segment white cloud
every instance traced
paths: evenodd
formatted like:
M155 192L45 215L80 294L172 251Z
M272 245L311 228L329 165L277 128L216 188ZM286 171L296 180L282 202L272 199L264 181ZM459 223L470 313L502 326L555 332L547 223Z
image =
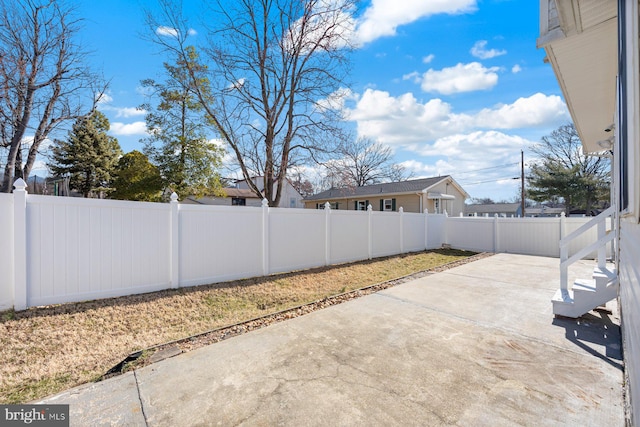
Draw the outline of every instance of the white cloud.
M428 64L432 62L435 57L435 55L434 54L430 54L424 57L423 56L422 62L426 64Z
M486 49L487 41L485 40L478 40L470 50L470 53L475 57L482 59L488 59L503 55L504 55L508 52L505 50L490 49L488 50Z
M316 104L320 111L328 109L332 110L341 111L345 111L346 102L350 100L353 101L357 101L358 97L351 89L347 88L341 88L330 94L327 98L319 100Z
M117 107L106 105L100 108L101 111L110 111L114 112L117 118L127 118L140 116L144 116L148 111L134 107Z
M236 82L230 83L227 87L227 89L239 89L243 87L246 81L246 79L244 78L240 78L235 81Z
M173 37L177 37L178 35L178 30L174 28L165 26L159 26L156 30L156 35L162 36Z
M143 121L137 121L132 123L126 124L119 122L112 122L110 128L110 133L117 136L121 135L125 136L136 135L146 135L147 133L146 123Z
M542 126L553 123L558 124L569 119L568 111L564 102L559 96L555 95L548 96L541 93L537 93L529 97L517 99L514 103L481 110L476 117L476 126L484 128L489 128L510 129Z
M357 23L356 38L357 44L365 44L381 37L395 35L398 27L437 14L456 14L472 12L476 10L476 0L434 0L430 1L420 0L373 0Z
M293 23L290 29L284 39L285 46L289 48L299 45L302 40L302 50L310 50L319 47L328 51L343 48L351 43L355 38L355 29L356 23L351 10L342 3L337 4L335 0L322 0L315 3L314 8L311 18L303 23L302 18Z
M97 102L101 111L108 111L115 112L115 116L119 118L127 118L146 115L147 111L134 107L118 107L111 105L113 101L113 97L106 93L103 93L99 98Z
M106 93L101 93L103 94L97 94L96 97L97 104L100 105L108 104L113 101L113 99L110 95Z
M535 143L517 135L510 135L493 130L491 131L477 131L466 134L455 134L441 138L430 144L413 146L413 151L422 156L421 160L409 160L401 164L416 175L422 177L451 174L472 197L477 196L490 197L497 201L515 195L519 182L519 172L520 149L526 149ZM474 194L480 189L484 190L484 194ZM475 186L481 184L480 188Z
M116 117L120 117L127 118L139 116L144 116L148 111L134 107L115 107L111 109L116 112Z
M409 73L402 76L402 80L411 80L415 83L420 83L421 81L421 77L422 77L420 73L416 71Z
M452 94L457 93L491 89L497 84L499 67L486 68L481 64L476 62L465 64L459 63L455 66L446 68L439 70L430 69L422 75L421 88L427 92L434 92L444 94Z
M517 64L513 66L511 70L512 73L516 74L522 71L522 69L520 65Z
M476 163L481 166L484 158L492 164L508 155L514 151L519 152L520 148L533 143L519 136L508 135L501 132L490 130L492 131L477 131L467 134L456 134L443 137L436 140L433 144L423 145L418 147L414 145L413 150L424 156L445 156ZM475 170L482 168L476 166Z
M416 99L411 92L395 97L384 91L368 89L361 96L353 95L356 104L349 108L345 108L344 113L347 120L356 122L359 136L369 137L388 143L403 146L437 140L451 135L462 134L477 130L537 128L557 126L570 118L565 104L559 96L538 93L526 98L520 98L511 104L499 105L484 109L476 113L455 113L451 105L438 98L431 99L423 103Z
M177 38L179 34L179 30L175 28L166 26L158 26L155 31L156 35L160 36L171 37ZM193 28L189 28L187 31L187 35L192 36L193 36L197 35L197 31Z
M136 86L135 91L137 94L142 96L146 97L150 96L153 92L153 88L146 86Z
M45 161L43 160L36 160L33 165L31 172L35 175L48 175L49 170L47 165Z

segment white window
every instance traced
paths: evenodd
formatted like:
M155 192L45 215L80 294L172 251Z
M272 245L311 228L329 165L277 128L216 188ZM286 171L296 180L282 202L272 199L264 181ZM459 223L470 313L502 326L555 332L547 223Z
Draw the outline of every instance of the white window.
M330 209L335 210L339 209L339 203L337 202L330 202ZM316 209L325 209L325 207L326 203L317 203L316 205Z
M386 211L393 211L393 203L392 199L384 199L383 206L383 210Z
M362 211L367 210L367 205L366 201L358 201L357 200L356 205L357 210L361 210Z

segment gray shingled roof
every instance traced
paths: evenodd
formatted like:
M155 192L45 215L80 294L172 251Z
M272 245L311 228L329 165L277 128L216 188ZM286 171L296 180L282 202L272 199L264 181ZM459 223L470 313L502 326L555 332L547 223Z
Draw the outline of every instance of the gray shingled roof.
M370 196L384 194L394 194L414 192L418 192L430 187L444 179L450 176L443 176L420 179L371 185L359 187L339 188L333 188L305 198L306 201L317 200L323 200L350 197L348 198Z

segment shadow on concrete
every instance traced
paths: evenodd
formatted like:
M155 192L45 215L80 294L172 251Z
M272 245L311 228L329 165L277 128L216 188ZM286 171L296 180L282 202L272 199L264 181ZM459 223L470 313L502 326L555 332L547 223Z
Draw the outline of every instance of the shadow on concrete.
M620 370L623 370L622 359L621 330L619 325L613 322L611 313L607 310L596 309L576 319L564 317L556 317L551 324L565 328L565 338L590 354L601 359Z

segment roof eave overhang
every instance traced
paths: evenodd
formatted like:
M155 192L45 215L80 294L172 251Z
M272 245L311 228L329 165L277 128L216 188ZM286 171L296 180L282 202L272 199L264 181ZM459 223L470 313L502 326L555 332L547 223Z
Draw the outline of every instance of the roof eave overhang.
M602 146L597 142L606 140L612 136L607 130L614 121L616 96L617 56L617 15L616 2L597 2L591 0L580 3L557 1L562 29L556 28L539 37L538 46L544 48L549 62L552 66L577 131L581 139L585 152L589 153L602 151ZM566 15L571 15L573 19L568 19ZM579 8L576 14L575 7Z

